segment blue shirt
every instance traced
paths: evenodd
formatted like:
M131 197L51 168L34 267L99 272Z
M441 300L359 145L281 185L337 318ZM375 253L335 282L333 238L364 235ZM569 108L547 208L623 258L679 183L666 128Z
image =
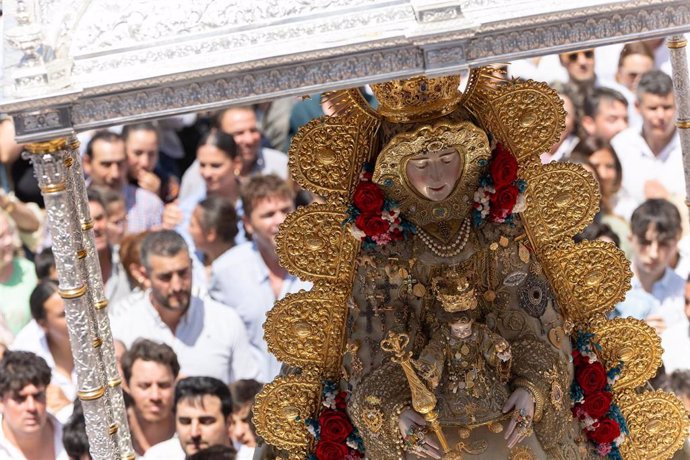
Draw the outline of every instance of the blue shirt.
M617 305L612 313L612 317L632 317L637 319L644 320L651 315L660 315L668 327L684 320L684 295L685 281L670 268L666 268L663 277L653 285L651 293L646 292L637 277L633 276L631 283L632 287L626 296L625 300Z

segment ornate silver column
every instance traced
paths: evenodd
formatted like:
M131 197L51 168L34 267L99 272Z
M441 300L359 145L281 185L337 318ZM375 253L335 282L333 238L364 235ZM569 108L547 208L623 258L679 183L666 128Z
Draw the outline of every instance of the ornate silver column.
M116 368L114 349L109 323L105 309L107 305L103 292L103 285L92 230L93 224L89 213L77 141L61 138L51 141L26 145L46 206L46 212L51 233L61 295L65 302L66 318L78 381L78 396L82 402L92 457L97 460L130 459L134 458L121 388L121 380Z
M688 72L688 63L686 49L688 43L683 35L673 35L667 39L667 45L671 59L673 84L677 111L677 118L676 125L679 130L679 134L683 156L683 161L686 186L686 204L690 207L690 78Z

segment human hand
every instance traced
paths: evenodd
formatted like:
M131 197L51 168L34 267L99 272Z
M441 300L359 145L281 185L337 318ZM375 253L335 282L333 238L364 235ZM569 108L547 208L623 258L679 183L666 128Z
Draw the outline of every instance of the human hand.
M653 328L654 328L657 334L660 335L666 330L667 326L662 316L658 315L649 315L645 320L646 323Z
M441 459L442 456L440 451L439 446L430 433L427 433L427 423L422 416L411 408L406 408L401 414L399 420L399 425L400 433L405 441L413 445L408 446L407 450L413 453L419 457L426 458Z
M161 180L155 173L140 169L138 174L137 181L138 185L142 188L160 196Z
M535 407L535 402L531 393L523 388L517 388L511 395L503 407L503 412L507 413L513 409L513 414L506 430L504 437L507 441L507 446L510 450L517 444L530 435L532 431L532 423Z
M178 199L173 202L165 205L162 218L162 228L168 230L172 230L176 228L180 224L181 224L184 218L183 214L178 204Z

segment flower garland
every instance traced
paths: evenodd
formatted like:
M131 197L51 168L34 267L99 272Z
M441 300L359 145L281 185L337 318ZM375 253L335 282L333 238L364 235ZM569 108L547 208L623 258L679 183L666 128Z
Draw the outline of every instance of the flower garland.
M612 387L620 375L623 365L622 361L616 366L606 371L602 362L597 359L597 353L601 348L599 344L594 341L594 333L579 331L574 336L572 353L575 375L571 388L571 397L573 402L572 413L579 421L589 441L593 444L595 453L600 457L616 460L623 460L618 448L624 441L629 432L623 416L618 405L613 402Z
M363 243L363 248L367 250L390 243L392 241L400 241L406 239L416 231L415 226L400 216L400 209L394 201L386 198L382 189L376 184L371 181L373 168L372 164L366 164L363 171L359 177L359 182L354 192L353 201L348 210L348 217L343 224L349 224L350 230L354 237Z
M496 223L512 223L514 213L525 211L526 205L524 193L527 186L526 181L517 178L518 163L512 153L499 143L494 150L492 157L489 163L488 172L480 178L479 187L474 195L474 202L472 212L472 220L475 227L479 227L487 220Z
M364 444L356 429L352 424L346 411L348 395L345 391L339 391L337 384L326 380L323 391L323 407L317 419L310 418L305 421L308 430L316 441L314 453L310 455L309 460L355 460L364 458Z

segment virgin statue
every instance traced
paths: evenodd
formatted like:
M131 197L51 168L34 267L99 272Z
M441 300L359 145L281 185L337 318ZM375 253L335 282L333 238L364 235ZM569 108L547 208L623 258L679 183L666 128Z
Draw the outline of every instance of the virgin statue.
M688 423L682 404L667 393L642 390L660 364L660 338L645 323L632 319L607 320L606 313L625 297L631 275L626 257L613 245L602 242L574 242L573 237L592 221L600 202L597 182L583 167L565 163L542 165L538 156L557 142L565 117L562 100L544 83L501 79L492 68L473 69L463 93L459 89L460 77L419 77L371 85L380 106L373 110L357 90L340 90L323 96L331 114L301 127L290 148L290 171L297 183L323 198L288 215L276 240L281 264L300 278L314 283L312 290L289 295L274 306L264 326L269 349L286 365L283 374L262 390L253 410L258 433L288 458L322 460L357 459L500 459L669 458L686 438Z

